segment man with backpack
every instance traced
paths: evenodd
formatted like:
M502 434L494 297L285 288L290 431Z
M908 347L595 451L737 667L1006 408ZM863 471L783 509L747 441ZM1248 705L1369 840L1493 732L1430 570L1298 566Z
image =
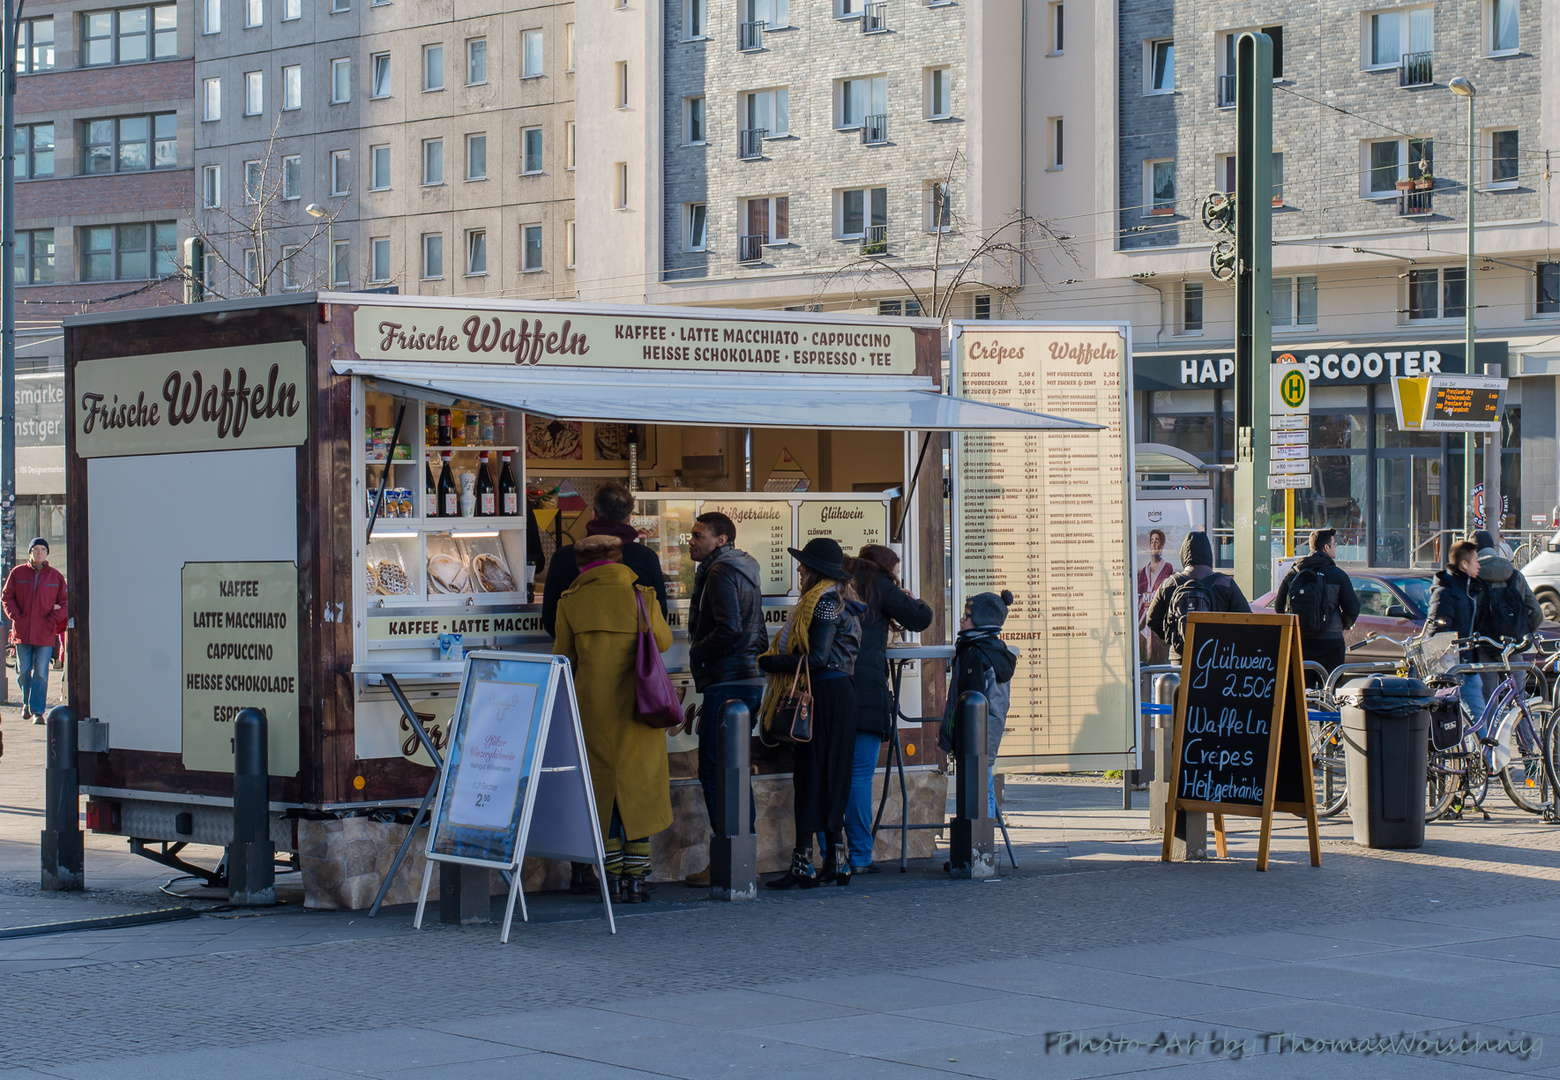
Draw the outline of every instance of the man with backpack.
M1185 640L1185 619L1191 614L1201 612L1225 612L1250 613L1250 605L1233 578L1213 570L1213 549L1206 532L1194 531L1185 536L1181 549L1181 560L1184 570L1162 583L1149 608L1148 627L1169 646L1169 662L1179 665Z
M1360 614L1360 605L1349 575L1336 566L1336 530L1328 528L1313 531L1310 537L1311 553L1295 564L1280 583L1274 602L1274 611L1298 616L1304 660L1323 664L1329 672L1346 661L1345 632L1353 626Z
M1475 624L1475 632L1496 639L1522 639L1537 629L1544 620L1541 605L1520 571L1496 549L1493 537L1488 531L1478 530L1471 538L1478 549L1479 579L1485 586L1484 601ZM1481 644L1476 653L1479 662L1499 662L1501 658L1497 650ZM1482 675L1486 698L1492 694L1503 676L1494 671Z

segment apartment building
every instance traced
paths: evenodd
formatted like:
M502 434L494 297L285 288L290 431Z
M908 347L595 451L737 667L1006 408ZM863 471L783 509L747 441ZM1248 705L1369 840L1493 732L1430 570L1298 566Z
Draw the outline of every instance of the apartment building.
M197 0L195 161L196 231L205 243L208 289L215 295L325 288L383 288L424 295L556 298L573 296L574 4L549 0L514 0L492 5L417 4L387 0Z
M663 0L610 0L579 44L580 269L576 281L581 299L761 306L876 306L893 313L917 313L910 292L930 286L933 268L962 264L974 238L1019 211L1018 6L919 0ZM967 309L1009 278L990 264L974 277L961 304Z
M1549 164L1557 140L1553 59L1545 56L1557 11L1539 0L1465 0L1391 4L1362 0L1070 0L1048 4L1037 32L1067 34L1065 48L1036 49L1028 85L1067 132L1092 132L1096 144L1053 171L1045 127L1029 127L1036 201L1074 234L1078 264L1053 259L1049 289L1026 289L1017 306L1035 318L1132 318L1138 441L1168 443L1212 463L1233 461L1233 289L1211 273L1212 234L1201 223L1204 198L1234 188L1236 136L1234 56L1240 33L1261 30L1273 40L1273 348L1312 367L1312 489L1299 495L1297 527L1338 527L1343 560L1385 566L1428 565L1438 559L1438 533L1463 524L1463 439L1401 430L1394 410L1391 378L1431 370L1458 372L1495 362L1511 379L1502 455L1505 529L1536 528L1560 499L1556 436L1560 267L1548 226L1558 209ZM1475 292L1476 356L1464 356L1469 101L1448 87L1458 75L1473 82L1476 242ZM1223 507L1213 526L1231 533L1231 483L1215 476ZM1067 67L1081 50L1090 54L1093 73Z

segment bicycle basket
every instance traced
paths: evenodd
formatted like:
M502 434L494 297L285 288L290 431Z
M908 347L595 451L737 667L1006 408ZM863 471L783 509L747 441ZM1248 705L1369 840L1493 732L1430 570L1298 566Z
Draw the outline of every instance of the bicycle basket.
M1464 734L1462 712L1460 706L1460 691L1456 688L1448 688L1435 693L1435 702L1429 710L1429 720L1430 741L1434 750L1444 753L1454 751L1459 747Z
M1453 633L1441 633L1413 640L1408 649L1408 657L1412 666L1423 680L1445 672L1457 664L1458 658L1455 643L1458 637Z

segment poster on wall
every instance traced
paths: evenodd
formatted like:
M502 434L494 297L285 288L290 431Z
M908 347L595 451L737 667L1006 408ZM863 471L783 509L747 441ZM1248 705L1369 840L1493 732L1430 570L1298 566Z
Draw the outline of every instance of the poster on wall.
M1133 523L1133 558L1136 608L1137 646L1140 663L1162 664L1168 661L1168 646L1146 626L1147 611L1156 592L1179 569L1181 545L1189 531L1206 531L1207 504L1204 498L1168 498L1140 499L1134 506Z
M1128 398L1129 328L1119 325L1066 326L982 321L955 325L953 393L970 399L1101 424L1100 430L1069 432L978 432L957 435L954 572L957 607L973 593L1010 589L1015 596L1002 637L1020 652L998 765L1060 772L1132 767L1138 654L1128 485L1132 436Z

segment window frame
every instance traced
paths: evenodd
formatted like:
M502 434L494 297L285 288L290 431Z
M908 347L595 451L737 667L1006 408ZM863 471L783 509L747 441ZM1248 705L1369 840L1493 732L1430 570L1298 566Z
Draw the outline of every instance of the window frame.
M700 146L707 145L708 114L708 96L700 94L683 98L684 108L684 146ZM696 123L698 130L696 139L695 132Z
M688 252L706 252L708 248L708 202L691 202L684 205L683 222L683 251Z
M1535 277L1534 290L1534 316L1546 318L1560 316L1560 261L1536 262L1534 272ZM1545 281L1546 275L1549 279L1547 291Z
M571 73L576 70L575 37L575 23L572 22L565 24L565 73Z
M220 34L222 27L222 0L201 0L202 36Z
M423 233L420 239L421 262L420 281L442 280L444 276L443 255L443 232ZM437 272L432 272L436 263Z
M545 169L545 140L543 127L538 125L525 127L520 129L521 147L521 176L543 175ZM535 161L532 160L532 144L534 138L536 146Z
M17 40L19 57L16 70L18 75L29 74L56 70L57 65L55 17L51 15L18 20L17 26ZM41 44L37 41L37 25L46 22L50 26L48 42ZM41 48L47 48L49 60L46 65L37 63L37 56Z
M1177 336L1201 336L1204 332L1206 316L1206 292L1202 282L1185 281L1181 284L1178 307L1179 307L1176 329ZM1196 315L1192 314L1195 306Z
M202 197L202 209L208 210L222 208L222 195L221 164L207 164L202 167L201 193Z
M925 109L924 118L928 120L947 120L953 117L952 99L953 95L953 84L952 67L947 65L939 65L926 68L925 85ZM942 108L938 109L940 96Z
M391 53L387 52L370 53L370 100L386 99L393 96Z
M488 272L487 230L483 228L465 230L464 238L464 277L486 277Z
M351 148L331 151L330 156L331 180L331 196L346 196L351 194L353 177L351 159ZM345 177L345 184L340 183Z
M293 111L300 110L302 106L301 65L285 65L281 68L283 96L282 111Z
M1406 291L1403 312L1405 323L1419 325L1435 322L1462 322L1465 318L1467 294L1466 289L1466 267L1449 265L1437 267L1410 267L1403 280ZM1428 274L1435 275L1433 283L1436 306L1435 313L1415 315L1415 289L1431 283L1419 279ZM1448 293L1453 283L1447 279L1449 274L1456 275L1457 280L1462 283L1462 295L1463 307L1459 309L1447 303ZM1456 313L1448 314L1449 309Z
M1521 164L1520 129L1515 127L1492 128L1487 132L1488 149L1488 163L1486 183L1489 190L1511 190L1520 186ZM1509 159L1512 170L1510 175L1505 177L1497 177L1497 163L1503 160L1497 150L1497 137L1508 134L1513 137L1514 143Z
M577 129L575 120L565 121L565 171L574 171L577 164Z
M281 157L281 200L286 201L296 201L301 199L302 176L301 155L286 155Z
M488 82L487 65L487 38L484 36L466 39L466 86L484 85ZM473 78L473 72L480 66L480 78ZM480 64L476 58L480 55Z
M888 113L887 79L885 73L837 79L835 83L835 131L857 131L865 125L867 116L877 114L875 109L881 88L881 112ZM862 84L861 117L854 119L848 117L852 94L851 88L857 84Z
M370 237L370 257L369 280L374 283L383 283L391 280L390 264L391 258L390 238L386 236ZM379 266L381 253L383 253L383 266Z
M204 79L202 83L202 123L221 121L221 77L213 77Z
M629 66L627 61L620 61L615 64L614 74L615 79L616 103L614 107L619 110L627 110L629 106Z
M767 101L762 110L768 114L770 125L766 129L765 140L790 137L789 120L789 86L775 86L742 91L739 96L739 128L750 130L759 126L751 123L755 110L755 101L761 99ZM784 128L778 126L783 118ZM706 122L709 115L706 109Z
M564 227L565 249L565 270L571 270L576 267L577 246L577 239L576 222L573 218L565 221Z
M285 22L301 19L302 15L302 0L282 0L282 13L279 20Z
M262 71L249 71L243 73L243 82L244 92L242 116L258 116L264 114L264 83Z
M545 272L545 235L542 223L529 223L521 225L520 273L525 274ZM534 233L534 248L536 259L533 265L530 258L533 248L532 238Z
M1143 159L1143 216L1176 216L1176 206L1179 196L1177 178L1175 174L1177 158L1172 157ZM1156 170L1161 166L1169 166L1172 194L1168 200L1161 200L1157 192L1158 186L1155 179Z
M926 213L925 230L931 234L956 232L956 223L953 219L953 194L951 182L946 179L926 181L924 186L926 197Z
M244 28L256 28L264 25L264 0L244 0L245 16Z
M443 137L437 137L421 140L421 164L422 174L421 187L442 186L444 182L444 170Z
M78 160L80 164L80 176L99 176L175 170L180 167L178 161L177 114L171 111L115 117L82 118L77 121ZM121 168L122 148L137 142L143 143L146 148L147 168ZM101 170L89 169L87 164L91 147L109 145L112 168ZM144 140L123 138L122 127L126 121L145 120L147 133ZM108 143L94 142L89 135L91 125L104 123L111 124L112 136ZM157 165L157 148L159 143L172 144L175 158L170 164ZM160 118L172 120L174 135L158 139L157 122Z
M1314 274L1277 275L1270 279L1273 294L1270 306L1272 311L1271 328L1276 333L1314 332L1319 322L1319 285L1318 276ZM1281 315L1278 309L1277 296L1281 286L1287 298L1286 309ZM1304 321L1307 317L1303 298L1308 295L1310 299L1309 321Z
M1175 38L1171 37L1145 39L1143 43L1144 77L1144 96L1173 95L1176 91L1174 44ZM1162 49L1167 52L1168 86L1158 86L1155 77L1157 54Z
M177 5L169 3L105 9L83 10L77 12L79 67L104 67L143 63L161 62L178 58L177 39ZM124 60L121 54L124 40L127 36L142 36L146 36L146 55L140 59ZM122 17L133 12L144 13L146 30L141 32L131 31L129 35L121 29ZM109 41L110 60L94 62L89 60L91 42ZM106 36L93 36L88 32L92 18L107 15L110 20L110 33ZM172 34L173 51L158 55L158 38L160 34ZM156 20L158 11L169 11L173 13L173 26L159 29Z
M614 169L614 210L629 210L629 162L615 162Z
M159 259L163 250L167 251L166 260L170 275L178 266L178 223L172 220L160 220L76 227L80 237L77 248L80 281L153 281L165 276L159 272ZM121 271L123 255L132 250L122 243L124 229L145 228L147 238L146 247L135 251L144 251L147 257L147 274L143 276L124 276ZM110 276L88 276L86 258L107 255L112 272ZM97 229L107 230L110 236L110 247L106 250L87 248L86 235ZM173 234L172 242L163 249L158 245L158 233L161 228L171 229Z
M768 195L748 196L740 199L738 211L742 235L756 235L747 232L751 218L751 205L758 202L766 203L767 230L763 233L764 237L763 246L780 246L790 244L789 227L789 192ZM785 213L781 213L779 204L783 201L785 205ZM780 227L783 222L784 227L783 232Z
M1521 55L1521 31L1520 27L1521 7L1521 0L1488 0L1482 5L1485 27L1485 57L1498 58ZM1516 43L1504 48L1498 46L1496 36L1498 32L1498 15L1503 4L1510 4L1515 9L1511 24L1516 33Z
M464 180L469 182L488 179L487 162L487 132L467 133L464 139L465 159ZM481 146L482 171L478 174L472 171L472 149L479 141Z
M243 162L243 201L245 205L255 205L259 203L263 194L264 186L264 166L262 161L257 159L250 159Z
M331 286L342 286L350 284L350 239L343 239L331 241L331 263L328 273Z
M20 286L54 283L55 278L55 263L58 251L54 238L55 228L20 230L15 231L15 285ZM40 262L37 250L38 240L47 233L49 250L47 258L47 276L42 276L38 273Z
M682 32L680 40L687 42L708 40L708 0L682 0ZM689 29L697 23L697 32L690 34Z
M280 249L279 268L281 279L281 287L284 292L293 292L300 291L304 286L297 275L294 260L298 259L304 250L303 245L295 244L287 245L283 244Z
M834 198L836 214L835 240L853 241L866 239L868 227L889 224L888 201L888 186L883 184L874 184L839 189ZM861 197L861 214L862 228L860 232L848 232L846 223L847 205L850 196L859 193ZM883 192L883 218L882 222L876 221L875 195L878 190Z
M432 43L422 46L422 79L421 92L425 93L442 91L446 88L444 66L444 47L442 43ZM430 59L437 54L437 84L431 81L432 71Z
M1391 71L1401 66L1403 56L1412 52L1412 13L1419 11L1430 11L1429 37L1434 50L1434 4L1422 4L1361 12L1361 66L1364 71ZM1376 61L1377 45L1378 19L1388 17L1400 21L1397 39L1399 45L1397 55L1389 61Z
M1048 118L1048 137L1049 162L1047 170L1052 172L1063 171L1065 167L1065 134L1064 117L1060 116Z
M377 192L391 189L391 149L389 144L378 144L369 147L370 155L370 182L367 190ZM383 175L381 175L381 160L383 164Z
M331 104L339 104L350 103L352 83L351 76L351 58L347 57L331 58L330 64L331 74ZM341 96L344 87L346 96Z
M25 146L16 153L15 161L22 165L20 173L12 172L16 180L23 181L55 178L57 171L57 143L56 124L53 120L46 122L15 125L13 130L17 136L25 135ZM37 131L44 128L49 129L49 172L40 172L37 166Z
M521 30L521 80L540 78L545 75L545 39L542 27ZM532 45L533 41L535 66L534 71L532 67L533 54Z
M1046 56L1059 56L1064 55L1065 42L1065 34L1064 3L1060 0L1056 0L1049 4L1048 13L1049 50Z

